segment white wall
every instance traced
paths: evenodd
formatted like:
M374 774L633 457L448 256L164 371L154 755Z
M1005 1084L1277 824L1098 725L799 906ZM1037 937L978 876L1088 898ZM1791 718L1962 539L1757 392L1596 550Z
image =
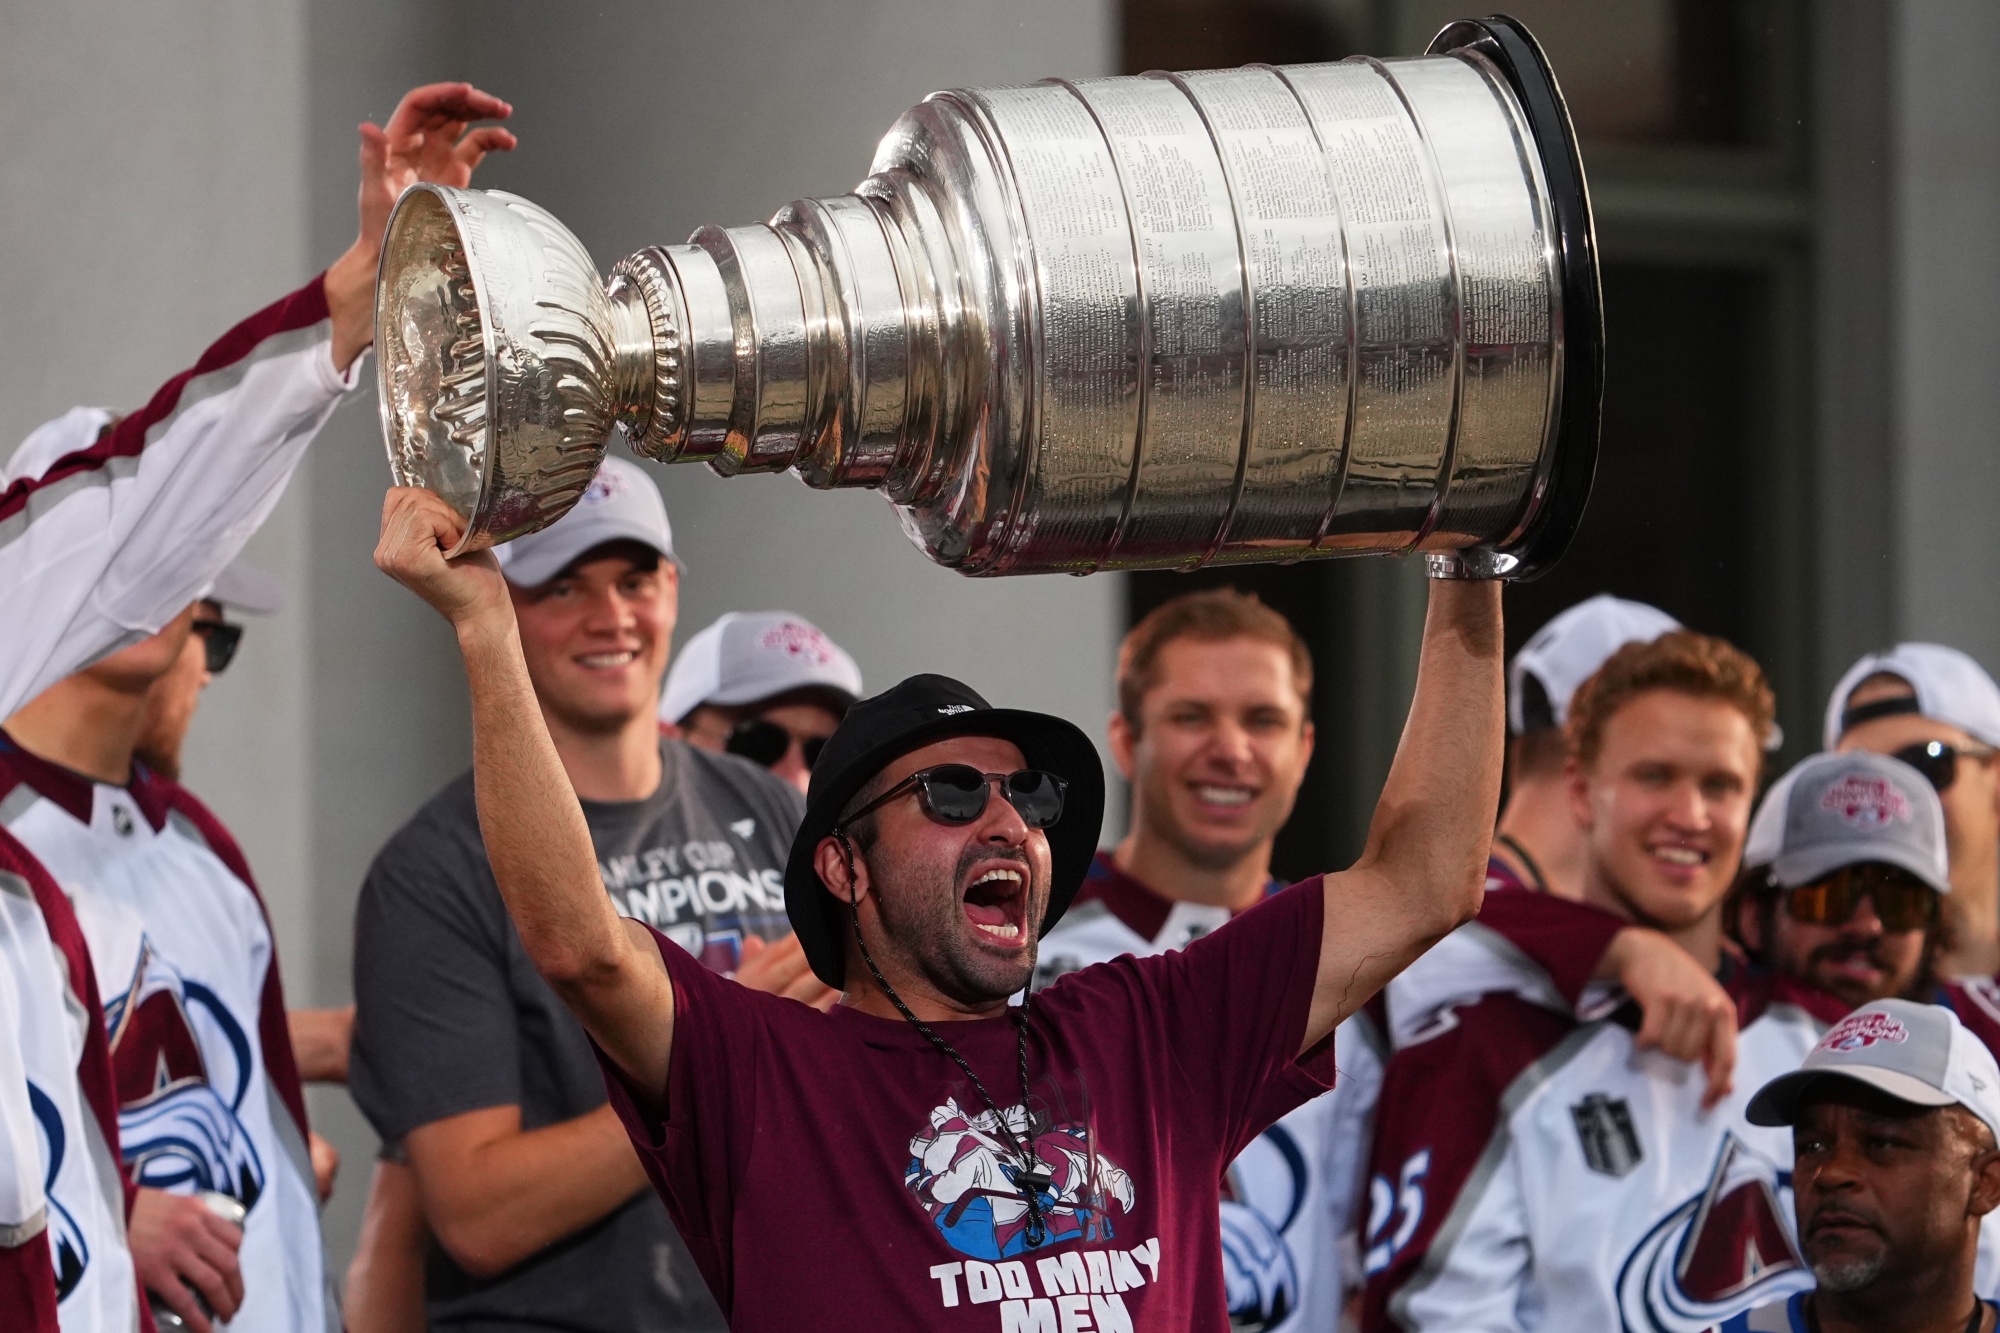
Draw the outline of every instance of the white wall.
M386 118L402 90L422 80L472 78L515 102L522 148L481 183L516 189L555 209L605 264L641 243L681 240L698 223L759 219L795 196L849 189L895 115L933 88L1109 71L1114 57L1109 0L837 0L814 6L747 0L725 6L627 1L589 6L377 0L69 0L10 8L0 58L0 449L74 402L133 407L231 323L310 277L353 239L355 123ZM236 664L209 690L189 745L187 780L240 836L270 900L293 1004L347 1000L353 899L376 847L468 758L465 704L449 634L368 563L386 474L371 394L336 414L250 558L286 583L287 608L252 625ZM1114 578L973 583L927 565L875 495L810 493L789 478L719 479L701 469L658 469L688 564L681 638L726 609L784 606L813 618L853 651L876 687L919 669L952 672L1004 703L1057 710L1100 734L1123 604ZM326 1226L337 1269L350 1253L375 1140L342 1091L314 1090L314 1123L348 1158Z
M1969 651L1991 670L2000 670L2000 612L1991 593L2000 563L2000 80L1980 57L2000 44L2000 7L1981 0L1908 0L1896 6L1892 73L1895 104L1892 231L1894 460L1898 535L1894 616L1900 636L1940 639Z

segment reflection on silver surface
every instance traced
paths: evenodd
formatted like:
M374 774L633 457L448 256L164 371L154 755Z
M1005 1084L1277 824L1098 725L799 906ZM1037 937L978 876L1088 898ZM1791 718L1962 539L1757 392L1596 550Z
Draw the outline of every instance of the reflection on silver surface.
M733 473L794 469L810 486L877 486L931 558L973 574L1169 567L1354 553L1487 551L1457 565L1496 570L1538 512L1554 452L1564 353L1562 283L1548 185L1533 133L1508 79L1476 49L1409 59L1096 79L933 95L897 122L855 194L791 203L767 224L698 230L688 245L653 247L620 262L607 289L577 242L544 212L512 196L417 186L390 225L378 322L384 421L397 478L434 488L468 517L472 547L552 522L582 489L615 423L642 454Z

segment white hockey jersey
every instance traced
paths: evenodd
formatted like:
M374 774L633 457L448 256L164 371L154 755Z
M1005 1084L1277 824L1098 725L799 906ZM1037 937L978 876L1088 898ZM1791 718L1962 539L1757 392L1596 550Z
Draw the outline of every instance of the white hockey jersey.
M1232 1164L1222 1183L1221 1200L1225 1282L1232 1328L1263 1331L1332 1330L1339 1328L1343 1301L1359 1275L1342 1256L1352 1250L1353 1217L1368 1136L1367 1120L1383 1061L1374 1019L1364 1014L1349 1018L1336 1030L1337 1081L1333 1090L1302 1105L1265 1130ZM1070 910L1041 942L1036 988L1074 970L1125 955L1148 956L1180 949L1230 920L1227 908L1170 901L1118 869L1108 853L1100 853Z
M0 1008L11 1021L0 1043L0 1252L0 1325L45 1333L59 1325L70 1333L132 1333L142 1319L133 1260L125 1243L126 1185L118 1166L115 1097L95 981L79 927L55 882L15 840L0 832Z
M1778 978L1738 979L1743 1020L1733 1094L1711 1111L1700 1109L1706 1080L1700 1068L1636 1048L1624 1015L1583 1023L1513 995L1491 995L1443 1014L1429 1033L1398 1051L1385 1071L1371 1175L1364 1261L1368 1273L1363 1328L1486 1333L1538 1330L1698 1333L1748 1308L1783 1298L1813 1283L1796 1245L1791 1192L1790 1129L1751 1126L1743 1109L1765 1081L1795 1069L1845 1007L1830 997ZM1981 1255L1981 1290L1993 1289L1998 1231L1989 1227Z
M5 717L53 682L164 625L204 591L268 515L312 438L358 378L359 363L340 375L332 366L330 325L321 278L228 330L190 369L166 383L143 408L119 419L100 409L77 409L39 428L14 452L0 481L0 714ZM105 1213L70 1203L64 1182L90 1158L78 1150L93 1140L116 1141L115 1119L93 1131L87 1085L73 1071L65 1091L45 1088L28 1110L35 1122L23 1128L16 1099L0 1094L0 1142L37 1141L52 1175L49 1216L63 1327L71 1333L144 1327L124 1237L124 1205ZM23 1054L60 1049L83 1006L96 1029L103 1029L93 986L87 1007L72 990L53 989L17 973L18 1028ZM20 917L16 938L77 933L69 904L55 894L63 925ZM89 1255L75 1282L64 1282L62 1226L73 1224L72 1256ZM112 1118L118 1105L106 1060L100 1112ZM118 1313L95 1304L88 1292L126 1291ZM78 933L73 951L85 976L94 969ZM123 1284L108 1276L122 1264Z
M1601 954L1622 924L1592 910L1545 898L1522 887L1503 863L1491 862L1480 919L1456 932L1392 981L1383 994L1335 1030L1338 1079L1333 1090L1287 1115L1240 1156L1223 1183L1225 1270L1232 1322L1239 1328L1329 1331L1341 1327L1344 1304L1365 1279L1357 1239L1363 1180L1387 1053L1423 1031L1441 1010L1498 991L1565 1019L1575 1013ZM1071 970L1128 953L1141 956L1180 948L1229 919L1225 909L1170 901L1118 869L1108 853L1100 853L1071 910L1042 943L1037 986Z
M0 736L0 822L36 856L73 900L93 960L110 1037L124 1158L139 1185L175 1190L214 1190L235 1198L247 1211L239 1259L245 1276L245 1299L230 1333L318 1333L338 1326L328 1292L304 1106L290 1044L271 931L239 850L209 812L178 786L141 770L127 787L95 783L26 753Z

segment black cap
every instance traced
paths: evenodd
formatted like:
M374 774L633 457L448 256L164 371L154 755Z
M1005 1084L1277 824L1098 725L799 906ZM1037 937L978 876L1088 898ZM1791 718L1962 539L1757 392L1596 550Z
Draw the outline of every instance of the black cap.
M928 674L910 677L884 693L855 703L828 741L813 769L806 812L792 844L785 879L787 913L815 975L829 986L844 990L849 909L824 886L813 863L816 847L832 831L857 793L896 759L935 741L958 736L994 737L1015 743L1029 767L1049 771L1067 782L1062 818L1046 831L1052 858L1051 894L1040 932L1051 929L1071 905L1095 855L1104 809L1105 784L1101 761L1091 740L1074 724L1047 714L995 708L971 688L948 677Z

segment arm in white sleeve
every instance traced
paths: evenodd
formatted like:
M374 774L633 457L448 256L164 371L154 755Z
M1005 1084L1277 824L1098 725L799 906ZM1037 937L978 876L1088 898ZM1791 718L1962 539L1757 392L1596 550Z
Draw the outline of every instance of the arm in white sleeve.
M322 279L316 280L238 324L208 349L194 366L166 383L145 407L114 422L103 412L76 410L35 431L10 464L0 494L0 680L0 718L8 715L53 683L108 653L159 630L205 590L268 516L310 442L354 383L360 360L343 375L332 364L331 331Z

